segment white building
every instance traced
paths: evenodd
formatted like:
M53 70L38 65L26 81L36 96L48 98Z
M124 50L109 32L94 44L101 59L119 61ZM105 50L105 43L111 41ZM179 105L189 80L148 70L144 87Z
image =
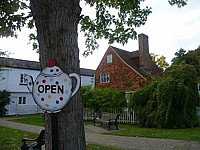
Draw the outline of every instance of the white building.
M33 76L33 82L40 72L39 62L23 60L8 58L2 58L1 56L0 61L0 65L3 66L1 71L0 72L0 91L5 90L9 91L11 94L11 100L10 104L6 106L7 110L8 108L7 115L30 114L32 114L41 112L41 110L36 104L33 99L31 94L28 90L26 84L24 80L24 74L27 74ZM81 86L86 85L90 85L88 86L94 87L94 72L96 71L89 69L85 69L81 68L80 70L81 80Z

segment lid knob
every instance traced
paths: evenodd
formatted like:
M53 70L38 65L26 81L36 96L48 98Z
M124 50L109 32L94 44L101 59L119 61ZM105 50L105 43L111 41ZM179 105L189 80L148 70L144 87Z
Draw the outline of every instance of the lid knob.
M48 67L54 67L55 65L55 60L54 59L50 59L49 61L48 59L47 66Z

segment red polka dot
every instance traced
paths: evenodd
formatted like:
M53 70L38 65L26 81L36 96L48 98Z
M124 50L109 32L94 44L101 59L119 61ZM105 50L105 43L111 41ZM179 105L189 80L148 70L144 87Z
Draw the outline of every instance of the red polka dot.
M63 97L60 97L61 102L63 99Z
M44 101L44 98L41 98L41 101Z
M56 69L56 72L59 72L59 69Z
M41 81L44 83L46 83L46 80Z

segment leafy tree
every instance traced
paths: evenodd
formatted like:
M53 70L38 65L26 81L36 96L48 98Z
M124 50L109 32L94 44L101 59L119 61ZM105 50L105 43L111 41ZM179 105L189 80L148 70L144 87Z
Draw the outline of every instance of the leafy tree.
M151 55L153 62L155 62L158 67L163 70L165 70L169 65L166 61L166 56L165 58L162 54L162 56L158 58L159 55L157 55L153 53L151 53Z
M182 48L179 49L181 50L177 50L179 51L175 53L175 56L172 60L173 63L177 61L180 62L183 60L176 60L179 59L185 55L186 52L187 51Z
M79 56L77 26L81 19L81 30L85 32L87 49L84 54L87 55L93 51L97 46L95 39L106 38L111 43L115 41L125 44L129 38L135 38L136 34L135 27L145 24L147 17L151 11L149 7L141 8L141 4L144 0L133 1L129 0L121 0L117 1L105 0L85 0L86 4L88 4L92 7L96 7L96 18L93 20L88 16L81 15L81 8L79 5L80 0L70 1L72 0L32 0L28 1L24 0L14 0L10 1L2 0L0 3L0 22L1 28L0 33L1 37L15 36L17 30L20 30L23 26L28 25L31 29L34 23L37 29L37 39L39 44L40 64L42 70L46 67L46 62L50 59L54 59L56 63L64 72L69 73L74 72L79 74ZM82 117L81 102L80 92L78 92L68 103L64 109L58 115L59 136L58 138L59 144L59 149L79 149L84 150L86 146L85 142L84 129ZM45 145L46 149L51 149L52 138L51 135L51 114L45 114L45 124L46 132ZM169 0L170 4L180 7L184 6L188 0ZM110 15L110 9L117 9L117 15ZM29 12L28 14L24 13L25 9Z
M153 82L142 89L135 92L132 96L130 102L129 107L133 108L136 113L138 121L139 121L140 125L147 127L170 128L183 128L192 127L197 125L198 121L196 113L196 107L199 106L199 96L197 88L197 75L196 71L193 66L189 65L181 65L179 66L173 66L169 68L165 72L165 77Z
M5 90L1 91L0 92L0 116L5 116L7 109L4 107L10 103L10 92L9 92Z
M21 30L21 27L25 26L27 22L27 19L30 14L26 15L25 14L23 11L21 12L17 10L23 10L27 8L29 8L28 7L24 1L18 0L11 0L13 1L7 0L1 0L0 3L0 23L1 26L0 31L0 37L9 37L9 36L13 37L13 36L17 37L16 31L19 30Z
M181 49L177 52L175 54L176 57L172 59L173 64L171 65L177 65L184 64L193 65L197 72L198 78L199 76L199 82L200 80L200 48L198 47L197 49L190 51L189 50L186 54L186 51L182 49Z

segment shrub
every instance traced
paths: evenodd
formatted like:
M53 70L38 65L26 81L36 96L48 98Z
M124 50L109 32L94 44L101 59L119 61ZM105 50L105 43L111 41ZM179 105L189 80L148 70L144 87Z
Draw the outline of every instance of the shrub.
M127 106L126 101L125 95L123 92L119 91L113 91L109 89L97 89L93 90L89 87L85 86L83 87L82 88L82 96L84 107L89 108L91 108L95 110L93 111L99 112L106 111L108 112L112 109L110 108L114 108L118 110L122 110L123 108Z
M0 116L4 116L6 113L7 109L4 107L10 103L10 93L8 91L4 90L2 91L0 91Z
M130 108L133 108L137 115L137 119L141 125L147 127L170 128L181 128L192 127L196 125L198 120L196 114L196 108L199 102L199 96L197 90L197 77L196 72L193 66L186 65L182 66L175 66L168 69L164 78L153 82L142 89L139 90L132 95L129 105Z

